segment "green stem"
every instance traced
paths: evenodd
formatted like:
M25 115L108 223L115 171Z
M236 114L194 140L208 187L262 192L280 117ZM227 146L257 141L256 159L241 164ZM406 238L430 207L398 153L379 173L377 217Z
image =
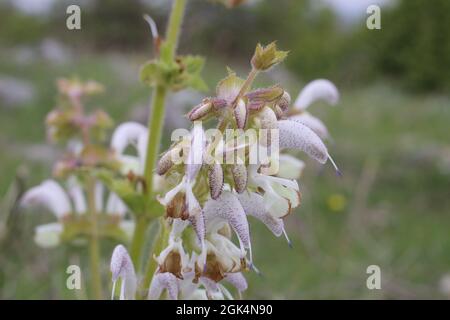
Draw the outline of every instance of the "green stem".
M134 265L137 270L140 270L140 256L145 240L146 231L151 221L143 215L137 218L130 249L130 255Z
M151 115L148 126L149 128L149 132L147 148L147 153L145 167L145 171L146 191L148 196L152 195L153 183L153 174L154 168L159 152L159 148L161 141L162 132L164 121L165 105L165 101L167 90L164 86L158 85L156 88L152 98L151 109Z
M165 224L163 220L161 219L158 224L158 231L155 237L150 255L148 258L148 260L144 276L143 285L142 283L143 288L148 288L155 272L158 266L152 254L156 252L161 252L167 244L169 233L168 229Z
M234 107L235 106L240 98L242 98L247 91L248 91L259 72L257 69L252 68L251 72L249 73L247 78L241 88L238 94L233 102Z
M177 51L178 41L179 35L186 5L186 0L175 0L172 7L171 14L169 19L169 23L166 35L166 41L170 48L169 52L169 56L167 58L170 62L175 57L176 49Z
M102 299L102 285L101 281L100 258L100 250L98 228L96 207L95 200L95 180L89 176L87 182L86 181L87 200L89 219L90 217L91 232L89 244L90 265L91 277L92 293L95 299L99 300Z
M147 265L146 270L145 268L144 280L142 284L143 288L148 288L150 285L150 281L151 283L153 275L155 272L157 267L157 263L153 257L153 253L156 252L160 252L164 247L163 248L164 240L164 226L162 221L161 220L158 224L158 230L153 241L152 249L148 258Z
M162 85L157 85L153 94L150 108L151 114L148 125L149 133L148 138L147 153L144 174L146 185L147 202L145 216L147 215L148 210L151 210L150 205L153 189L153 174L155 165L159 152L159 147L161 143L162 132L164 120L165 106L165 99L167 94L168 88ZM166 62L170 62L174 60L178 44L178 40L186 4L186 0L174 0L169 20L169 24L167 30L165 42L169 50L162 55L160 59ZM151 221L146 217L136 219L136 226L131 245L131 250L132 260L138 268L146 231ZM150 253L150 259L152 259L152 253Z

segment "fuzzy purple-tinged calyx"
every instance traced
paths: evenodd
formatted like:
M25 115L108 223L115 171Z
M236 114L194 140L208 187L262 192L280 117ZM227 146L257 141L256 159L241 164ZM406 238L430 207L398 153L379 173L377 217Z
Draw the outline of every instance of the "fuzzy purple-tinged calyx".
M204 99L201 103L194 107L187 115L188 119L192 121L200 120L206 117L212 111L213 107L213 105L210 99Z
M210 192L211 198L216 199L221 195L223 187L224 181L224 176L222 166L219 164L213 164L209 166L208 177Z
M233 111L236 123L237 128L240 129L244 129L246 125L248 116L248 112L247 107L245 103L241 98L237 103L236 106Z
M240 193L244 192L246 190L248 178L246 165L242 164L236 164L232 166L231 170L234 182L234 186L237 192Z
M281 236L284 224L282 220L278 218L272 217L267 211L265 207L264 198L260 195L256 193L252 192L246 192L238 196L240 202L246 214L252 216L256 218L265 224L270 231L277 237Z

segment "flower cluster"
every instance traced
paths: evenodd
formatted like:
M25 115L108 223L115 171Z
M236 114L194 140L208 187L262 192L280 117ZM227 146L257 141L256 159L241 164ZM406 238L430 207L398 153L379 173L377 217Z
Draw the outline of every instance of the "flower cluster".
M83 243L92 235L92 220L89 213L95 214L98 226L95 231L101 237L111 238L120 241L128 241L133 233L134 225L133 221L125 219L128 208L117 194L107 190L104 184L98 179L92 179L91 172L95 167L103 167L116 169L122 166L120 159L116 159L113 150L104 146L103 142L107 136L107 130L112 127L112 120L103 110L96 110L91 113L87 113L84 107L84 99L103 90L102 86L94 81L82 82L76 79L60 79L57 83L60 95L58 102L58 106L49 113L46 120L47 126L47 134L50 141L66 144L66 151L63 157L55 164L53 172L55 177L64 181L60 183L53 179L48 179L27 191L22 198L21 203L26 207L38 205L53 213L58 222L41 225L36 227L35 242L42 247L54 247L62 242Z
M253 260L250 230L247 217L252 216L262 222L277 237L284 235L290 245L283 219L301 204L301 192L297 181L304 167L303 162L288 154L278 154L278 148L282 150L293 149L302 151L322 165L329 160L338 171L322 139L328 137L326 126L304 110L316 100L325 100L334 105L338 99L338 92L332 83L326 80L314 80L302 90L292 108L290 95L280 86L252 89L252 82L258 73L267 70L282 61L287 53L277 49L274 43L264 47L259 44L251 61L252 69L247 79L241 79L231 70L226 78L219 82L215 96L206 98L186 115L195 124L184 141L175 141L159 160L155 171L160 177L158 181L157 199L164 207L164 226L167 230L166 246L154 256L157 266L148 289L147 298L152 299L162 298L165 291L169 299L192 299L201 298L216 299L233 298L223 282L231 283L240 293L248 287L242 272L250 270L258 271ZM121 299L133 299L138 289L136 274L133 264L125 248L120 244L113 252L111 266L114 284L118 277L122 279ZM141 155L145 154L145 128L135 123L126 123L119 126L113 139L119 150L123 150L126 144L134 144ZM204 125L211 128L215 125L219 132L223 133L231 129L237 134L227 137L223 143L209 138ZM122 165L138 174L142 173L139 159L122 157ZM254 163L248 159L255 146L267 152L264 161ZM244 131L250 129L269 133L258 137L254 140L239 139ZM231 154L235 154L242 151L233 163L221 161ZM238 242L233 241L234 234Z

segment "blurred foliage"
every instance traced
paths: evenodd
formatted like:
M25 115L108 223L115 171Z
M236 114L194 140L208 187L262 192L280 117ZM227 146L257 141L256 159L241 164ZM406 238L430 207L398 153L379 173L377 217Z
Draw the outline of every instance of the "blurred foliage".
M247 67L256 42L267 43L276 39L280 48L291 50L285 65L303 80L327 76L341 86L345 83L352 85L342 89L340 108L324 108L319 105L313 110L327 125L335 143L330 143L330 151L344 172L343 179L336 179L328 167L319 170L310 162L303 183L303 206L289 217L287 228L295 247L291 251L282 239L273 239L263 225L251 221L256 263L264 274L264 278L249 273L250 286L245 298L445 298L438 288L442 277L449 274L449 251L450 200L448 193L450 174L450 149L448 144L449 102L448 96L411 94L397 90L395 82L382 80L382 84L367 85L369 80L388 75L414 89L444 89L450 85L449 1L404 0L390 13L387 8L382 11L382 30L366 30L364 20L353 29L343 30L329 10L312 10L307 0L264 0L252 7L243 6L231 11L203 0L190 0L182 42L182 51L208 56L206 80L212 84L224 76L223 62L235 67L239 61ZM12 183L19 168L25 166L30 174L24 182L27 188L49 176L52 159L41 146L45 142L44 118L55 103L54 81L57 77L75 75L87 79L92 78L105 84L108 94L94 99L94 105L104 106L117 122L129 120L139 106L148 104L149 90L138 82L138 65L149 58L152 47L148 28L141 16L143 12L150 13L160 27L164 25L162 8L143 7L139 1L108 0L108 6L101 7L94 1L83 11L81 32L70 32L61 26L66 16L64 10L57 9L48 17L26 16L3 6L0 11L0 72L32 82L38 95L27 105L12 109L1 109L0 125L1 167L0 191L2 208L9 207L15 193ZM54 219L47 214L26 215L16 210L8 219L8 234L0 234L0 298L75 298L74 292L67 289L65 267L69 264L85 264L86 252L76 248L48 250L37 249L32 240L34 226ZM77 52L85 47L96 51L77 55L66 64L56 64L37 58L24 66L11 57L3 47L38 44L44 37L55 37ZM383 270L383 289L370 291L366 287L366 266L378 264ZM106 257L112 251L113 243L105 243L102 249ZM145 49L145 56L130 55L129 50ZM0 211L0 222L6 222L7 208ZM109 283L108 265L104 263L105 283ZM31 147L38 147L39 157L35 155ZM117 50L127 53L118 58ZM20 186L18 194L26 187Z
M261 1L253 6L244 6L234 9L232 13L220 6L211 7L195 0L191 7L191 19L196 23L189 24L187 33L193 36L188 40L190 45L198 48L208 56L220 56L236 58L248 57L252 52L256 42L269 43L276 40L280 48L291 50L286 62L289 68L306 80L311 80L319 75L323 77L336 78L336 72L342 67L336 61L341 59L345 36L342 32L337 32L337 22L332 12L327 9L312 10L312 2L305 0L292 1L288 0L277 0L276 5L270 1Z
M403 0L391 10L382 10L382 30L377 32L366 31L366 41L370 47L369 56L373 57L374 66L381 73L395 76L401 79L408 88L415 90L441 90L450 88L450 0L436 0L431 2L424 0Z
M380 76L391 76L399 80L412 90L444 90L450 87L450 2L446 0L427 1L423 0L400 0L397 6L382 8L382 30L367 30L364 18L358 23L345 28L329 8L319 6L311 0L295 0L260 1L250 6L243 5L231 10L221 5L202 0L190 0L184 24L185 28L181 42L181 51L199 53L208 57L214 57L229 63L239 61L244 64L252 53L256 42L267 43L277 40L279 47L291 50L286 66L296 75L306 81L319 77L325 77L345 85L353 86ZM141 18L143 13L149 13L161 28L164 24L165 11L170 6L139 1L108 0L108 6L99 0L83 4L81 32L73 32L61 27L66 20L65 1L58 1L48 17L26 16L7 7L1 9L0 18L3 26L0 30L0 44L6 45L36 42L44 37L55 37L75 47L99 50L118 50L122 51L139 50L151 51L150 33L145 21ZM159 30L162 35L165 30Z
M36 43L42 39L50 30L48 21L47 21L41 17L29 16L24 14L5 4L0 4L0 45L4 46L19 45L27 44L27 45Z

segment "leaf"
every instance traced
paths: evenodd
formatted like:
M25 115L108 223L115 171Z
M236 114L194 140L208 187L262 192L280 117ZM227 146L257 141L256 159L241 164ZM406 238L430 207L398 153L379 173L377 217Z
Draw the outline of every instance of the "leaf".
M160 60L152 60L148 62L141 68L140 77L141 81L151 86L162 85L169 88L174 91L178 91L189 87L201 91L206 91L208 88L200 75L204 65L204 58L198 56L188 55L186 56L178 56L175 62L166 63Z
M146 197L141 193L136 191L132 183L126 178L121 177L115 175L112 171L101 169L94 171L94 175L105 184L108 188L110 190L117 194L133 213L137 215L145 213L146 209Z
M177 57L176 61L178 65L179 69L179 74L175 78L172 87L173 90L180 90L185 88L190 87L196 90L203 91L208 90L208 87L202 78L201 75L204 65L204 58L199 56L189 55Z
M145 64L141 67L140 76L141 81L151 86L162 85L166 86L170 86L173 82L177 72L178 72L176 64L171 64L169 65L161 61L157 60L151 60Z

